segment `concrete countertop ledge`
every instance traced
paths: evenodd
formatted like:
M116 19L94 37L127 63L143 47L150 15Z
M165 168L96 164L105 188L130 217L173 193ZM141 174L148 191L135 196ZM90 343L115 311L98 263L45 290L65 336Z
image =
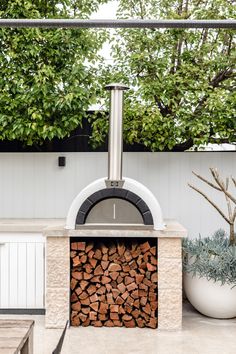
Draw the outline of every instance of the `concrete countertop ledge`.
M23 233L32 232L44 233L43 234L48 237L77 237L75 236L84 237L156 237L183 238L187 236L187 231L181 224L174 220L168 219L164 220L166 226L165 230L157 230L132 228L124 229L126 228L118 229L98 228L85 226L75 230L65 230L65 219L0 219L0 232L10 232L14 233L25 232Z
M65 224L65 219L61 219L33 218L12 219L8 218L3 218L5 219L0 219L0 232L10 232L14 233L23 232L27 233L28 232L37 232L42 233L44 229L45 229L49 227L61 228L62 230Z

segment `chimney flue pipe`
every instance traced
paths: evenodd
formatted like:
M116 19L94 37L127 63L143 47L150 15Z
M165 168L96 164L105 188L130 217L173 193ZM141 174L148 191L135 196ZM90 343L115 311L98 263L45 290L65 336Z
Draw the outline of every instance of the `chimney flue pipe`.
M129 89L126 85L117 83L113 83L106 86L105 88L110 91L110 105L109 128L109 133L108 156L108 178L107 182L108 187L119 187L123 184L122 181L122 166L123 144L123 96L124 92L122 91Z

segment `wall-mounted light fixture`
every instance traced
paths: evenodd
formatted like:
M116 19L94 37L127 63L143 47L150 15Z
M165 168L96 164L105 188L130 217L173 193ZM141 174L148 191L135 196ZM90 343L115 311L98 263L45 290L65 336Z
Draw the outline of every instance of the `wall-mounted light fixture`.
M66 157L64 156L59 156L58 159L58 166L61 167L65 167L66 165Z

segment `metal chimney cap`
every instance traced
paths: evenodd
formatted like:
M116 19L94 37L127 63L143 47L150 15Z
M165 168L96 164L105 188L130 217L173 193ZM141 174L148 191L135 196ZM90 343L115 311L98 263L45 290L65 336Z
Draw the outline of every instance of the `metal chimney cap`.
M130 88L126 85L121 83L112 83L105 86L106 91L107 90L126 90Z

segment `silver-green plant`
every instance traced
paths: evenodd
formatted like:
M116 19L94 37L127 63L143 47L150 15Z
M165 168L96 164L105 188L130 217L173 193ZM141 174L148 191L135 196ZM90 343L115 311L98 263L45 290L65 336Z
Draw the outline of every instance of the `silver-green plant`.
M185 272L190 273L194 276L205 277L209 280L220 281L222 285L225 283L236 287L236 266L235 245L229 245L227 234L222 229L216 231L212 237L201 238L201 237L194 239L185 239L183 242L183 268Z

